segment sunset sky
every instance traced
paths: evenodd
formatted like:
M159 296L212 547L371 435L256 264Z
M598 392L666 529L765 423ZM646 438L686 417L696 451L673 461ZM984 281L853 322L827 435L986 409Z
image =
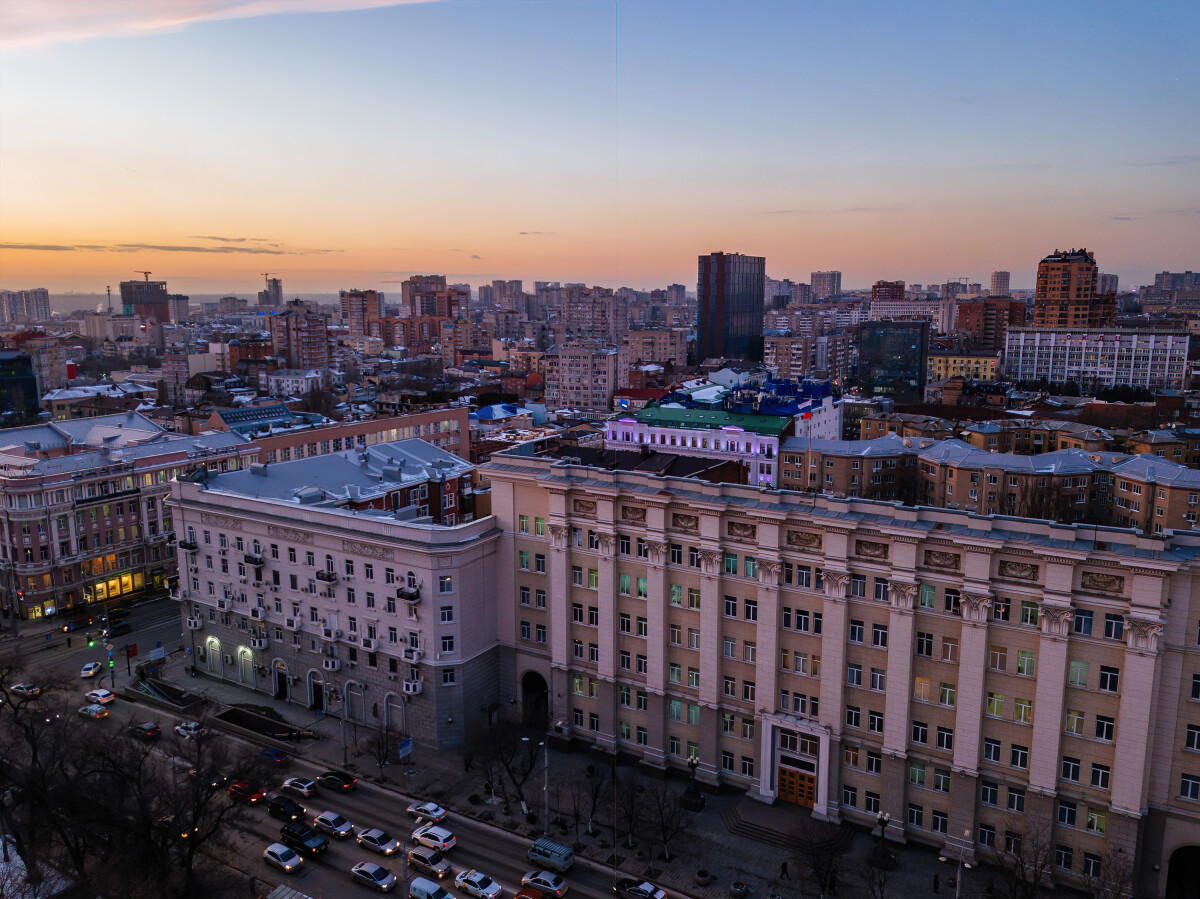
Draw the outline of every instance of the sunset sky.
M678 0L408 2L269 0L4 0L0 13L0 287L97 292L148 269L180 292L254 294L265 272L278 272L288 293L374 287L393 292L410 272L438 272L475 285L503 277L651 287L680 282L695 290L697 254L720 250L766 255L768 275L806 281L814 269L841 269L845 287L868 286L879 277L929 283L966 276L985 283L992 269L1012 270L1014 287L1031 287L1038 258L1054 249L1087 246L1125 288L1149 282L1156 271L1200 266L1200 4L1194 2L835 3Z

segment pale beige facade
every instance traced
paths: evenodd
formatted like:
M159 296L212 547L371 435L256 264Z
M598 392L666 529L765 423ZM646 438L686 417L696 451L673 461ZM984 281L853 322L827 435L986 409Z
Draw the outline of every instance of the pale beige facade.
M1185 533L1158 539L1116 529L1001 518L597 469L515 450L486 465L501 542L499 637L511 649L514 698L531 701L530 681L549 684L550 720L564 736L658 767L685 769L688 756L699 756L699 779L812 808L815 816L870 825L884 812L891 815L890 836L987 856L1022 836L1030 819L1051 827L1054 882L1073 885L1121 851L1138 857L1141 895L1163 895L1172 852L1200 841L1200 537Z

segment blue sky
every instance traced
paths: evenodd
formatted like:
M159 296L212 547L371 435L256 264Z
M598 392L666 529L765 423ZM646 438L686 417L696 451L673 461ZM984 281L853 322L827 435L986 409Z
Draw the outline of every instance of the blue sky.
M676 280L694 286L696 254L722 249L766 255L770 275L805 280L813 269L840 268L847 286L866 286L879 277L926 282L1009 269L1015 286L1030 286L1038 258L1057 247L1086 246L1127 285L1147 282L1156 270L1195 268L1200 236L1199 4L1033 3L505 2L353 3L234 0L168 5L143 0L48 0L0 11L0 283L95 291L144 267L192 292L256 290L261 270L280 271L290 290L387 287L412 271L442 271L475 284L506 276L653 287Z

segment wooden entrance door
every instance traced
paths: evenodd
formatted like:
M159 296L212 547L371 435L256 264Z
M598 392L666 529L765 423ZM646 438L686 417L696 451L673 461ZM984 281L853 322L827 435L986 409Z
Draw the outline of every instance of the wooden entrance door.
M812 809L815 801L816 787L816 778L811 774L784 767L778 767L778 795L780 799L807 809Z

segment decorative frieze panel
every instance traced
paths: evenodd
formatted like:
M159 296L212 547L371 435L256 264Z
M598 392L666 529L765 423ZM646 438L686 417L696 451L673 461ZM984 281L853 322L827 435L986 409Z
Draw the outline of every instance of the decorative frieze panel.
M206 524L225 529L242 530L242 521L238 518L206 512L200 512L200 519L201 523Z
M574 514L586 517L595 517L597 506L596 502L592 500L574 499L572 508Z
M313 536L310 532L306 532L292 528L269 525L267 531L269 536L296 543L305 544L312 544L314 540Z
M644 525L646 521L646 508L630 506L621 506L621 521L635 525Z
M786 545L794 548L820 550L821 544L821 535L802 531L792 530L788 530L786 534Z
M755 542L757 538L757 529L755 525L747 522L731 521L727 523L727 534L730 538L743 541Z
M863 540L855 540L855 555L868 559L887 560L889 551L889 544Z
M1000 577L1018 580L1035 581L1038 576L1038 566L1034 564L1007 560L1001 560L998 571Z
M924 567L949 571L956 571L960 569L961 558L960 554L941 550L926 550L924 554Z
M1097 572L1084 572L1081 577L1081 588L1085 590L1104 592L1119 593L1123 591L1125 580L1123 576Z
M393 561L395 557L393 550L373 544L350 540L342 540L342 551L348 554L362 556L382 561Z
M680 513L673 513L672 518L672 528L690 533L699 533L699 517L695 515Z

